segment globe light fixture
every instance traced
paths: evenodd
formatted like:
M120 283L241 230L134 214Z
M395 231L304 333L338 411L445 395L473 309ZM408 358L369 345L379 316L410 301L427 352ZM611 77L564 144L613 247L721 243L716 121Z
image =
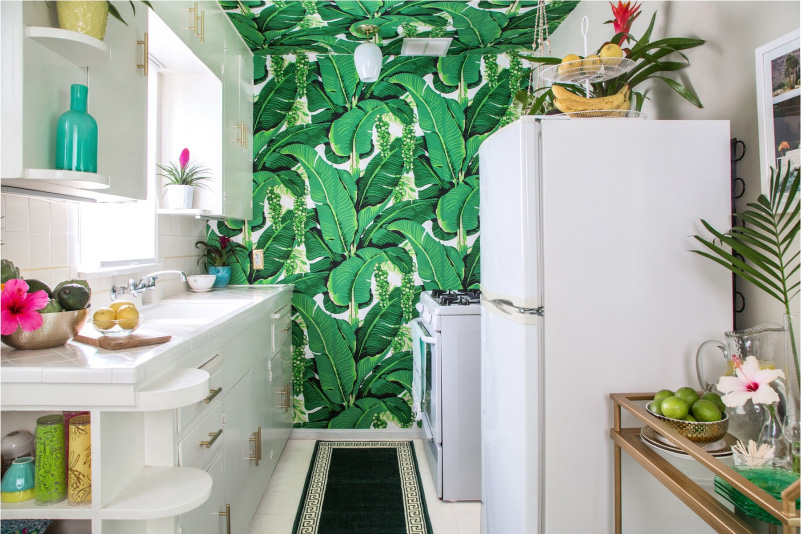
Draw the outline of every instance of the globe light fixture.
M358 46L354 52L354 61L357 72L361 81L366 82L376 82L381 71L383 60L381 50L377 45L369 41ZM370 40L378 30L377 26L367 24L363 24L357 28L366 35Z

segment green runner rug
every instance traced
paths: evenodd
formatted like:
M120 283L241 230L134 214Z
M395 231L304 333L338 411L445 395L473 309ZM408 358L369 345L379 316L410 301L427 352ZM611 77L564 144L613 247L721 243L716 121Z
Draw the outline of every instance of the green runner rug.
M409 441L317 441L293 529L293 534L432 534L413 443Z

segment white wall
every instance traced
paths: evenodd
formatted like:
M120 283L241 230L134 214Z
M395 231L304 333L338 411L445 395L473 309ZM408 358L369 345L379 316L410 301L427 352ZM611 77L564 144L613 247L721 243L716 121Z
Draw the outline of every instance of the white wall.
M11 260L20 270L23 278L41 280L52 288L63 280L78 278L79 252L79 205L74 203L61 203L7 194L2 194L2 245L0 249L0 257ZM199 250L194 247L195 242L205 238L206 222L189 217L174 215L158 215L158 259L164 263L164 269L181 270L187 274L197 274L201 272L197 264ZM114 285L125 285L129 278L138 279L151 270L112 277L99 275L88 280L93 292L92 305L96 308L110 303L110 288ZM188 285L175 277L167 275L157 282L158 291L165 296L188 290Z
M673 120L678 119L711 120L722 119L731 121L731 135L745 142L747 149L746 157L737 164L737 175L746 181L746 196L737 202L737 210L745 210L747 202L755 201L760 189L760 167L756 92L755 49L798 28L801 3L794 1L661 1L643 3L642 13L633 26L631 34L638 37L645 31L654 12L657 16L652 40L669 37L689 37L705 39L705 45L686 51L692 65L679 73L682 83L693 86L704 106L703 110L695 108L661 82L655 83L643 108L649 119ZM569 16L551 38L553 56L562 57L569 53L584 54L580 26L582 16L590 18L589 49L593 52L613 35L612 26L602 23L612 18L609 3L604 1L583 1ZM747 300L746 310L737 316L736 328L745 328L766 322L782 323L783 306L746 282L741 282L740 287ZM797 297L793 302L792 309L798 310L800 305ZM730 275L721 266L721 277ZM666 154L665 157L681 157L681 154ZM661 188L670 184L659 184Z

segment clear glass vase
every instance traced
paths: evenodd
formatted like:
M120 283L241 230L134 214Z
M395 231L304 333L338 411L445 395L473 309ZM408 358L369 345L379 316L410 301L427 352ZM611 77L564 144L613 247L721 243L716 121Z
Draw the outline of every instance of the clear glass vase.
M786 390L786 398L784 418L785 435L791 446L793 472L799 473L801 465L801 388L799 387L801 371L799 367L799 351L801 347L801 315L784 315L785 347L785 359L784 366Z
M757 446L767 445L773 449L772 457L769 464L771 467L788 470L792 469L791 449L790 444L784 433L784 427L780 418L774 405L767 405L765 412L765 419L761 430L757 440L756 439Z

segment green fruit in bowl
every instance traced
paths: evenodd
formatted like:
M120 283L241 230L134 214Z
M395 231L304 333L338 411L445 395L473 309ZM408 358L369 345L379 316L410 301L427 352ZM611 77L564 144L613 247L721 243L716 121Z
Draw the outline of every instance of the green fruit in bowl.
M689 414L683 419L686 421L693 422L697 422L697 420L693 415Z
M692 406L700 397L694 389L690 387L682 387L676 391L675 396L680 398L686 402L688 406Z
M705 392L701 397L701 399L709 401L716 405L721 412L725 412L726 407L722 400L720 396L712 392Z
M60 304L57 299L51 299L48 303L43 309L39 310L40 313L58 313L64 311L63 308Z
M657 401L655 400L650 403L649 408L651 412L657 415L663 415L661 408L662 400Z
M673 396L674 396L674 392L670 390L666 389L664 389L658 392L654 397L654 402L660 402L666 398Z
M677 396L672 396L662 400L661 407L662 415L669 418L681 420L685 418L689 412L689 404L687 403L681 398Z
M701 399L692 404L692 414L698 421L707 422L713 422L720 421L723 417L721 412L715 404L708 400Z

